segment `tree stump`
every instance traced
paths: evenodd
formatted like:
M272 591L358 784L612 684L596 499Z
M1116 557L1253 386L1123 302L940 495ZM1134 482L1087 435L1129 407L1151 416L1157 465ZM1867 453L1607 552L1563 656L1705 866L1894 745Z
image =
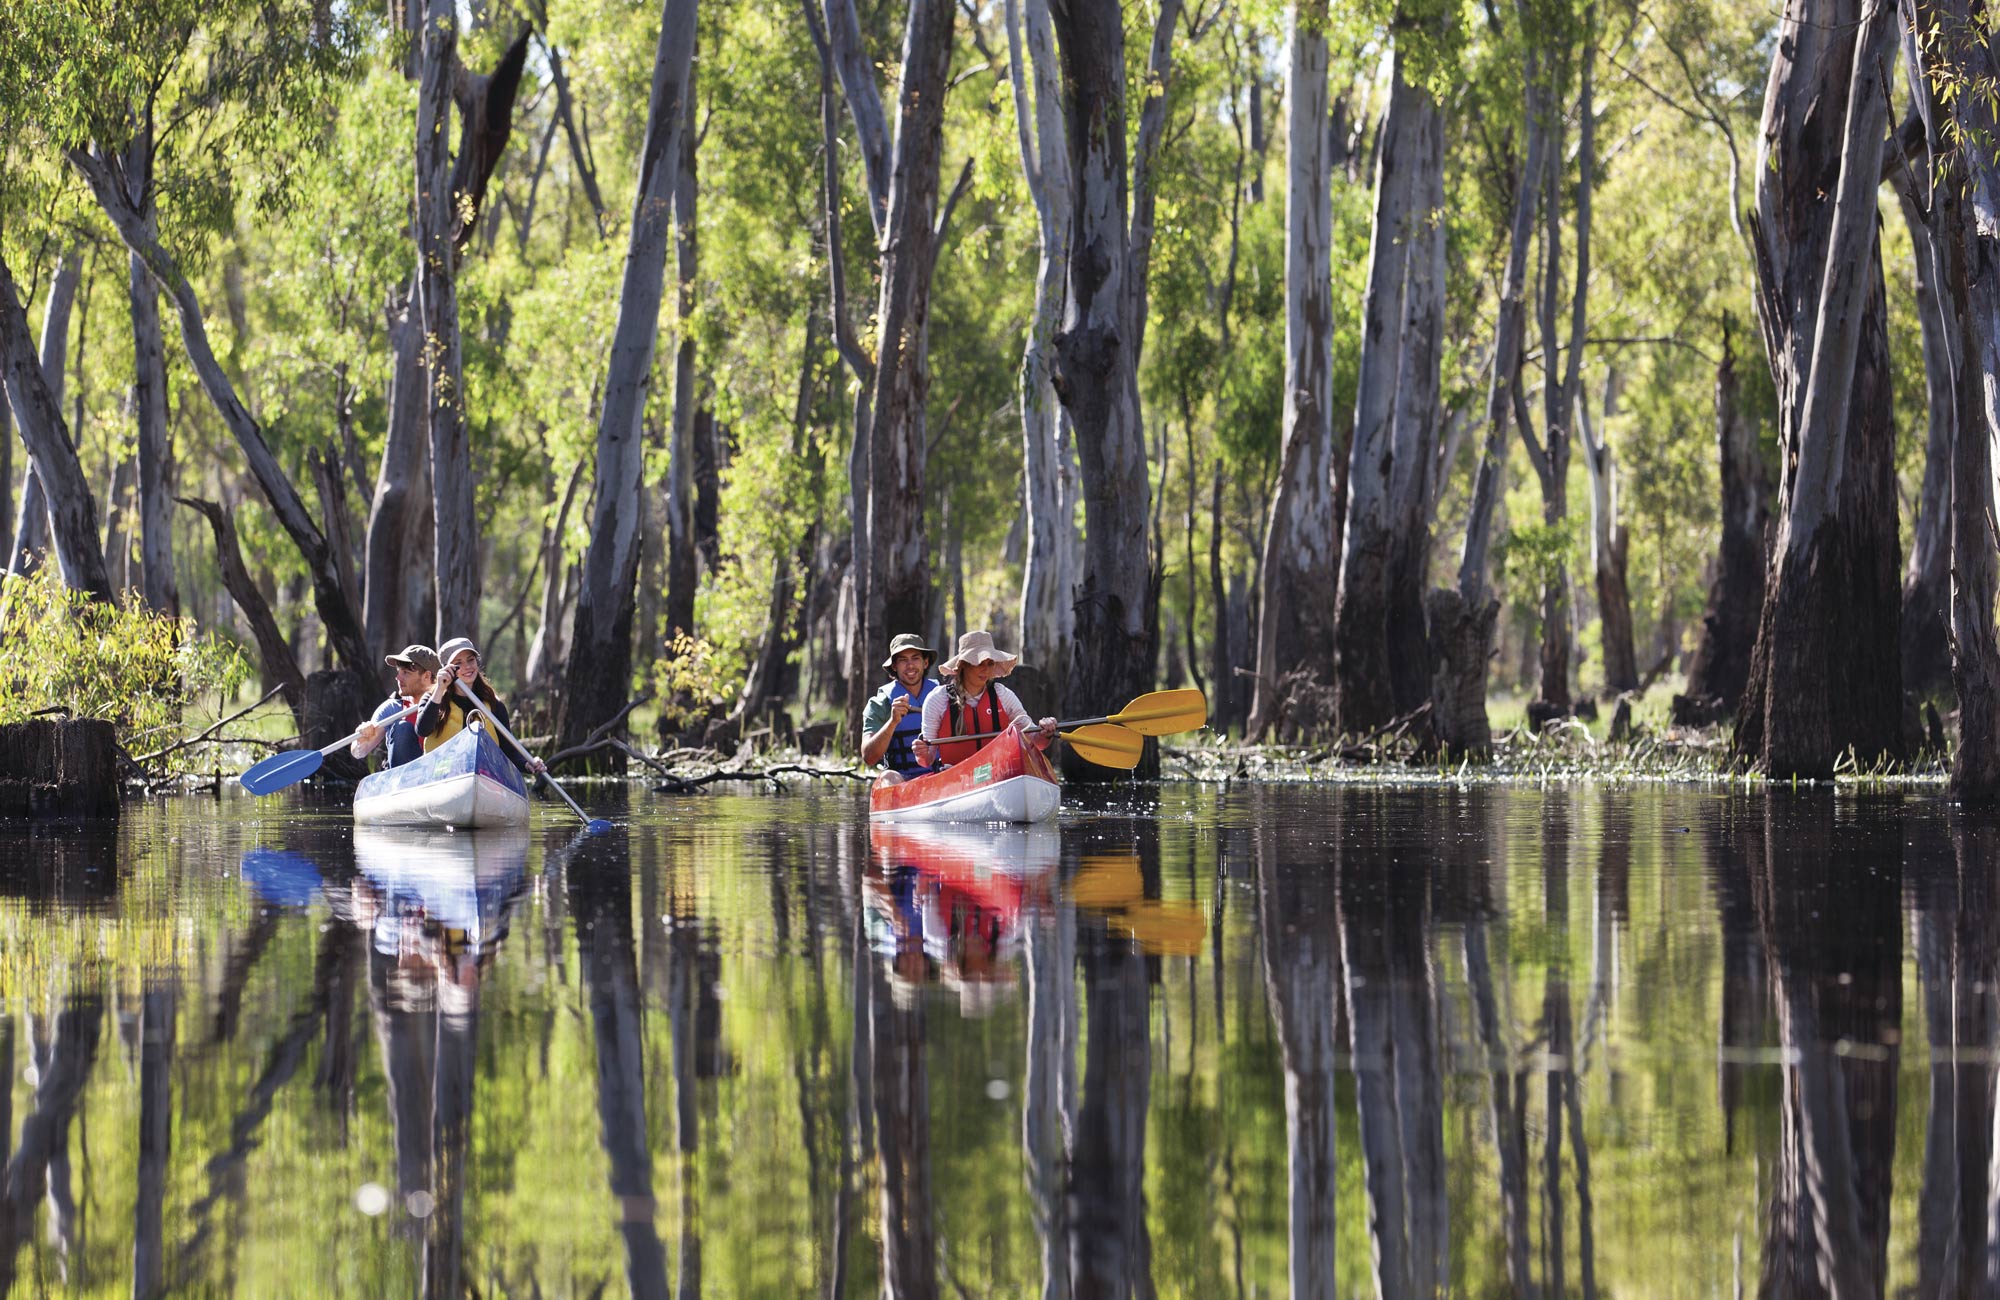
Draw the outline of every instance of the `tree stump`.
M0 817L117 817L119 810L116 734L112 722L95 719L37 719L0 727Z

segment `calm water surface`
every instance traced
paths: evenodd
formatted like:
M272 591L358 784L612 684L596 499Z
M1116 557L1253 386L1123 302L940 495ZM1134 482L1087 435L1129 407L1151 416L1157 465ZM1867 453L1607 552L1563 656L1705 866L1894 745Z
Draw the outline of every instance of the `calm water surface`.
M1784 797L1601 788L1430 790L1170 787L1138 791L1035 830L883 830L847 792L619 800L620 831L579 845L547 807L532 832L410 835L354 830L344 811L230 798L133 807L117 829L0 831L0 1294L1081 1296L1962 1294L1987 1273L2000 995L2000 833L1922 795Z

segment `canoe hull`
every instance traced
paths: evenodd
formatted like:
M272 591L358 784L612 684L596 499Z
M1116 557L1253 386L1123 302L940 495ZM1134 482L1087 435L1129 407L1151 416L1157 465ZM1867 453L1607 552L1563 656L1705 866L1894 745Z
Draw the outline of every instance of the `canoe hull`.
M1010 730L993 739L968 759L947 770L871 791L870 819L905 822L982 823L1035 823L1054 817L1060 804L1060 784L1046 757Z
M478 728L467 728L440 748L398 768L375 773L363 779L356 791L353 816L357 825L473 828L524 827L529 821L529 801L522 775L504 758L497 745Z

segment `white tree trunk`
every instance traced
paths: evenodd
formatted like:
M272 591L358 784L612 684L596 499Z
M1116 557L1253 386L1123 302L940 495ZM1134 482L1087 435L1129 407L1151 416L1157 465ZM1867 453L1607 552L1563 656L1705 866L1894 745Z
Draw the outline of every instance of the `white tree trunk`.
M1340 564L1336 531L1332 394L1331 175L1327 122L1327 0L1305 0L1292 6L1289 58L1285 292L1286 305L1284 402L1281 469L1264 541L1256 673L1248 735L1262 736L1274 725L1281 710L1280 676L1326 661L1334 630L1328 596L1337 585ZM1401 257L1379 247L1371 263L1369 313L1381 302L1400 303ZM1384 162L1383 189L1406 199L1408 190L1401 171ZM1376 295L1377 270L1386 270L1383 295ZM1363 374L1371 359L1364 330Z
M179 601L172 546L171 509L173 462L168 426L168 397L163 335L156 284L136 254L129 261L129 290L134 348L134 408L137 426L137 476L142 595L149 609L177 616Z
M1421 602L1430 465L1436 446L1443 292L1442 131L1438 108L1428 91L1407 79L1405 54L1396 53L1388 108L1382 124L1369 279L1364 305L1355 419L1349 455L1344 539L1339 551L1335 681L1341 730L1361 734L1416 706L1428 691Z
M457 636L477 638L479 589L477 525L465 404L456 286L454 234L459 198L454 191L452 135L453 83L457 65L457 20L453 0L429 0L421 36L421 83L415 147L415 214L419 251L418 291L428 383L428 421L434 537L433 577L437 601L435 645Z
M1039 240L1036 303L1020 374L1027 541L1021 600L1021 652L1026 663L1045 667L1057 678L1068 661L1074 617L1071 583L1075 548L1074 491L1061 408L1052 383L1051 348L1062 310L1072 212L1067 151L1061 115L1059 72L1046 0L1026 0L1025 55L1018 0L1008 0L1006 8L1012 86L1023 169L1037 211Z
M80 280L82 258L75 250L60 253L45 303L39 353L41 371L58 415L64 403L69 323ZM36 569L49 545L49 507L47 495L31 454L24 478L8 572L23 575ZM27 436L26 420L20 420L24 442Z
M47 383L10 268L0 259L0 366L4 366L4 387L35 471L44 484L56 558L65 586L108 600L112 595L99 536L96 507L61 414L60 400Z
M629 690L631 636L643 514L640 496L644 464L643 411L651 388L666 265L672 234L672 204L681 163L681 141L695 32L696 0L663 0L648 119L597 437L596 500L569 644L561 735L565 743L576 743L623 706Z

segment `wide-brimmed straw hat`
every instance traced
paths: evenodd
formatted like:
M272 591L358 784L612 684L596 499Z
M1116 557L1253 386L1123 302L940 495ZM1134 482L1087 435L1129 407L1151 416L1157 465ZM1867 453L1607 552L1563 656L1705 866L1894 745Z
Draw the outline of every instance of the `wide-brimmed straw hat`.
M962 664L991 664L995 666L994 677L1005 677L1019 664L1019 656L998 650L990 633L982 630L968 632L959 637L954 655L939 665L939 672L955 676Z
M923 637L913 633L903 633L894 637L890 645L888 657L882 662L882 669L894 672L894 661L899 654L911 650L920 651L928 661L936 661L936 651L923 643Z

